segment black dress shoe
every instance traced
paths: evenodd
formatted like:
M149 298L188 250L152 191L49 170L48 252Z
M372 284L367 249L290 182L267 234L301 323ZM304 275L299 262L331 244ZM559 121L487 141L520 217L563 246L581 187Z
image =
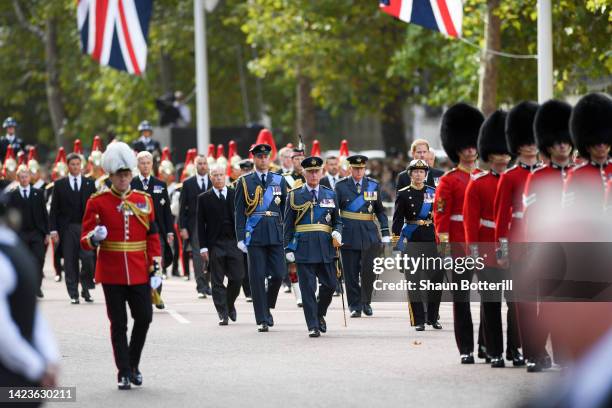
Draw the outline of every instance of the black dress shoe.
M366 316L372 316L373 312L370 304L364 304L363 307L363 311Z
M218 324L220 326L227 326L228 324L228 317L220 317Z
M71 298L70 303L73 304L79 304L80 302L78 298Z
M506 360L511 361L513 362L513 366L517 367L520 366L525 366L525 361L523 356L519 351L518 349L508 349L506 352Z
M422 324L418 324L415 326L415 330L418 331L424 331L425 329L425 325L421 323Z
M81 295L85 301L85 302L90 303L94 302L93 301L93 299L90 295L88 291L86 293L85 291L81 293Z
M212 296L212 292L210 287L206 287L204 290L204 292L207 294L205 295Z
M326 322L323 316L320 316L319 319L319 326L320 332L325 333L326 333L327 329L326 324Z
M437 330L441 330L443 327L441 325L438 321L436 321L432 323L430 322L431 323L427 323L432 326L432 328L436 329Z
M37 296L39 298L44 298L44 295L41 289L38 289Z
M361 316L361 311L353 310L355 311L351 311L350 316L352 318L360 318Z
M309 331L309 335L308 336L313 338L316 337L320 337L320 331L318 329L314 329Z
M131 375L131 383L137 386L141 386L143 383L143 377L141 372L137 369L133 369Z
M234 323L237 319L237 312L234 306L229 312L228 315L230 320L231 319Z
M273 327L274 325L274 320L272 315L270 314L272 313L268 313L268 319L267 323L269 327Z
M155 304L155 307L160 310L166 309L165 308L165 304L162 302L158 304Z
M474 356L471 352L470 354L462 354L461 357L461 364L474 364Z
M247 303L252 303L252 298L251 296L247 296L245 300Z
M123 376L119 377L117 385L119 390L127 390L131 389L130 377L128 376Z
M473 364L475 363L474 358L472 353L468 354L461 355L461 364Z
M269 330L268 325L267 323L263 323L258 326L258 332L268 332Z
M493 357L491 360L491 367L494 368L503 368L505 367L505 363L503 357L501 356L497 357Z
M491 358L486 352L486 348L483 346L479 346L478 349L478 358L483 359L484 359L486 363L490 363L491 362Z
M552 359L549 354L545 352L545 354L541 357L538 360L539 364L541 365L543 369L550 369L552 366Z
M532 373L541 372L543 368L541 364L540 363L536 361L532 361L528 360L526 363L527 371L528 373Z

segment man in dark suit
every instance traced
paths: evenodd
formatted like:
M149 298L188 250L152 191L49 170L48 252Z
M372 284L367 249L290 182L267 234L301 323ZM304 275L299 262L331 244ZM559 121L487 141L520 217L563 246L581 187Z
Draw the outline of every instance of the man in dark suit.
M210 172L213 188L198 196L197 213L197 226L199 241L199 251L204 262L208 263L212 282L212 295L214 304L219 316L219 325L228 325L228 318L236 322L236 311L234 303L239 293L244 273L243 266L243 254L237 247L234 217L234 206L235 190L226 187L224 167L214 167ZM229 278L227 288L223 285L225 277Z
M145 120L140 123L138 127L138 131L140 135L139 139L138 139L132 143L132 147L136 152L147 151L155 155L160 158L162 153L160 143L152 138L153 132L153 127L149 122Z
M9 145L12 146L13 151L15 156L17 156L19 152L23 152L25 145L22 139L16 136L15 132L17 125L16 119L9 117L4 120L3 125L3 129L5 130L6 134L0 138L0 162L4 162L7 150Z
M411 146L411 153L413 160L420 160L427 161L427 157L430 151L429 143L423 139L415 139ZM435 188L438 185L440 177L444 174L444 171L432 167L434 163L429 163L429 168L425 184ZM410 185L411 181L408 169L404 171L400 172L397 178L396 187L396 192L403 188Z
M21 214L21 223L19 232L21 240L30 250L37 262L39 280L38 281L38 297L42 299L43 295L41 287L43 275L43 269L46 247L49 241L48 215L44 199L44 192L31 186L31 173L27 166L22 165L17 168L17 174L19 185L12 190L9 197L8 206L19 210Z
M198 155L194 160L196 167L196 175L184 180L180 196L179 221L179 225L181 238L188 242L192 250L192 255L194 267L194 273L196 281L196 287L199 298L205 298L213 293L210 288L210 274L207 270L207 265L203 260L199 253L200 246L198 242L197 223L197 197L202 193L212 188L212 183L208 175L208 167L207 158L203 155Z
M137 165L140 174L132 179L130 187L134 190L142 191L150 195L152 199L154 207L155 221L160 238L160 251L162 258L163 277L166 277L166 268L172 264L173 258L171 247L174 239L172 215L170 209L170 201L166 183L152 176L153 162L153 157L151 153L147 151L138 152L137 159ZM160 297L154 303L155 307L159 309L165 309L164 301ZM162 287L161 283L157 290L160 295Z
M88 289L95 289L93 278L93 252L82 249L80 244L81 224L87 201L96 191L95 183L93 179L81 175L81 158L78 154L72 153L67 156L69 175L54 182L49 220L49 226L51 237L55 242L61 241L64 264L65 279L68 292L72 304L79 304L78 284L80 279L82 289L81 296L88 302L93 302ZM79 259L81 263L81 273L79 273Z
M339 172L339 161L338 157L331 155L333 156L328 156L325 160L325 166L326 174L320 179L320 184L333 190L336 184L341 178Z

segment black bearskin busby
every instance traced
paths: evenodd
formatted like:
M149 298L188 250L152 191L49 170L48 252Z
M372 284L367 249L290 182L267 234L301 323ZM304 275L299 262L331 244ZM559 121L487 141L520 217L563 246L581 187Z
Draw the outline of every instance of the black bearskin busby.
M573 145L570 135L569 128L569 121L572 110L572 106L565 102L557 100L549 100L540 106L537 111L534 121L534 129L535 139L540 153L547 157L551 157L548 153L547 148L551 147L556 143L566 143Z
M458 152L469 147L477 148L477 143L479 130L485 118L480 111L474 107L465 103L457 103L449 108L442 116L440 135L443 147L450 160L455 163L459 162Z
M612 145L612 99L609 95L601 93L590 93L581 98L575 106L570 117L570 130L572 139L581 156L588 158L589 154L587 150L588 146L596 145L602 143Z
M505 135L505 124L507 113L501 109L494 112L485 120L480 129L478 140L478 151L480 158L483 162L489 161L489 155L494 154L510 154L507 147Z
M533 125L534 119L539 106L537 103L530 101L523 101L512 108L507 115L505 127L506 139L508 148L512 155L518 155L518 150L520 146L535 144Z

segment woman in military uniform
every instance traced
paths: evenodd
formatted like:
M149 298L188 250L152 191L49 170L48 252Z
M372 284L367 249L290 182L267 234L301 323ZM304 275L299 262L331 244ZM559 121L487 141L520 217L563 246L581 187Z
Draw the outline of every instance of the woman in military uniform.
M417 270L404 270L407 281L416 283L416 290L408 290L411 324L418 331L424 331L426 322L437 330L442 328L438 321L438 314L441 294L440 290L419 291L420 283L428 281L432 284L441 283L443 276L442 272L432 260L438 257L432 211L435 193L435 188L429 186L424 183L427 176L428 166L424 160L412 160L408 168L411 180L411 184L399 190L396 200L392 226L393 241L397 243L396 248L413 258L423 258L423 262L429 258L429 262ZM427 301L427 311L423 306Z

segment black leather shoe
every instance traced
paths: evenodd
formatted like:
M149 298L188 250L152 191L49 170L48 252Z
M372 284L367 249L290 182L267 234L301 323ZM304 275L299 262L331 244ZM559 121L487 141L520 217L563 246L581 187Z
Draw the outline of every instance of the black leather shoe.
M357 311L355 310L351 312L350 315L351 318L360 318L361 316L361 311Z
M441 325L438 321L436 321L432 323L430 322L431 323L427 323L432 326L432 328L436 329L437 330L441 330L443 327Z
M545 352L544 356L543 356L538 359L538 363L542 366L543 369L550 369L552 366L552 360L549 354Z
M373 312L370 304L364 304L363 307L363 311L366 316L372 316Z
M234 323L237 319L237 312L234 306L229 312L228 315L229 319L231 319Z
M218 321L219 326L227 326L228 324L228 317L220 317L219 322Z
M486 363L490 363L491 362L491 358L486 352L486 348L483 346L479 346L478 351L478 358L483 359L484 359Z
M258 326L258 332L268 332L269 330L268 325L267 323L263 323Z
M155 307L160 310L166 309L165 308L165 304L162 302L158 304L155 304Z
M204 290L205 294L209 296L212 296L212 292L210 287L206 287Z
M528 373L532 373L541 372L543 368L541 364L535 361L530 361L529 359L526 363L527 371Z
M461 355L461 364L474 364L474 358L472 353L469 354Z
M326 322L323 316L320 316L319 319L319 326L320 332L325 333L326 333L327 329L326 324Z
M44 298L44 295L41 289L39 288L37 293L37 297L40 298Z
M491 359L491 367L494 368L504 368L505 366L505 364L504 359L500 356L501 357L496 357Z
M81 295L85 301L85 302L90 303L94 302L93 301L93 299L88 291L83 291L81 294Z
M415 326L415 330L418 331L424 331L425 329L425 325L423 324L418 324Z
M513 362L513 366L517 367L521 366L525 366L525 361L523 356L518 349L508 349L506 352L506 360L511 361Z
M130 377L128 376L123 376L119 377L117 385L119 390L127 390L131 389Z
M309 331L309 335L308 336L313 338L316 337L320 337L320 331L318 329L314 329Z
M267 323L269 327L273 327L274 325L274 321L273 317L270 312L269 315Z
M143 377L141 372L137 369L133 369L131 375L131 383L137 386L141 386L143 383Z
M73 304L79 304L80 302L78 298L71 298L70 303Z

